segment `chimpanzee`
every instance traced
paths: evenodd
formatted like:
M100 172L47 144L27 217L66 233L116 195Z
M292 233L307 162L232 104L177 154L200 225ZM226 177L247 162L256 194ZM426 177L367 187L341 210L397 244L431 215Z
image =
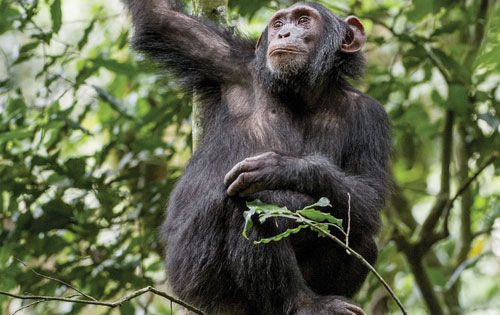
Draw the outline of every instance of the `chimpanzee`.
M389 184L387 168L390 148L390 128L385 110L378 102L352 87L348 82L361 76L365 64L361 49L366 39L364 27L356 17L340 18L319 3L301 2L274 14L257 43L238 35L235 31L184 13L181 5L173 0L127 0L135 28L134 46L161 64L178 78L184 87L194 90L203 100L201 117L204 135L170 197L166 218L161 233L166 242L166 266L172 290L182 299L210 314L364 314L363 310L348 300L360 287L369 272L359 261L333 242L307 230L281 241L257 245L243 237L245 201L256 199L297 210L313 203L321 197L328 197L334 206L329 211L346 222L350 208L350 245L370 262L375 262L377 250L374 238L380 227L379 210L383 205ZM280 217L271 223L258 224L249 232L252 239L268 237L294 225Z

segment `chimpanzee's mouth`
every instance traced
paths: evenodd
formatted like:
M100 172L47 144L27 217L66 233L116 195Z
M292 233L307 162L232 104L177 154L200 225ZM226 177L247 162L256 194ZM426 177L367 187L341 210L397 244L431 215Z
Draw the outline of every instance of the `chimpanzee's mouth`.
M269 54L269 56L272 56L273 54L280 53L290 53L297 54L306 53L303 51L295 48L289 47L280 47L273 49Z

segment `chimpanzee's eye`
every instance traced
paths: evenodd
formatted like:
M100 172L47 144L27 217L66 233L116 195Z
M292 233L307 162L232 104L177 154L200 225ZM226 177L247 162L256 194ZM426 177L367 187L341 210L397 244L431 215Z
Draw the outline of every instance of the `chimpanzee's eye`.
M275 29L276 28L281 28L283 26L283 22L279 20L277 21L275 21L273 25Z
M298 24L301 24L308 23L310 19L308 18L310 17L304 16L303 16L298 20Z

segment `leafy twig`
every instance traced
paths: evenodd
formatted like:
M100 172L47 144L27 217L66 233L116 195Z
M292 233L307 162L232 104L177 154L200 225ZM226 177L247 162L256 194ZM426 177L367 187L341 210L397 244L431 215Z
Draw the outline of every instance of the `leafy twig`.
M252 201L247 203L249 210L244 212L245 226L242 235L247 238L247 231L253 227L253 217L257 214L260 223L264 223L267 219L275 217L281 217L291 219L297 222L300 226L288 230L273 237L261 239L253 242L256 244L267 243L274 241L278 241L293 234L297 233L303 229L308 228L319 233L320 236L326 237L332 240L343 248L351 255L352 255L362 262L382 283L401 310L404 315L408 314L404 307L391 288L370 263L365 260L362 256L346 244L345 244L338 238L330 233L329 227L333 226L341 230L346 238L346 243L348 242L349 227L346 234L342 228L342 220L334 217L330 214L321 212L315 209L315 207L331 207L330 201L323 197L318 202L303 209L293 212L284 207L280 207L273 205L265 204L259 200Z

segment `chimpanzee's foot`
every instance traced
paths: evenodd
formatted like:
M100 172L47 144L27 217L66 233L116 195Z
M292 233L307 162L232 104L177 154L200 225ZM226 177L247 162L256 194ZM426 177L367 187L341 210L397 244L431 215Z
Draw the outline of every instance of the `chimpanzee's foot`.
M336 296L323 296L321 297L309 297L303 298L301 302L297 307L296 312L294 312L294 315L367 315L359 306L357 306L344 297Z

